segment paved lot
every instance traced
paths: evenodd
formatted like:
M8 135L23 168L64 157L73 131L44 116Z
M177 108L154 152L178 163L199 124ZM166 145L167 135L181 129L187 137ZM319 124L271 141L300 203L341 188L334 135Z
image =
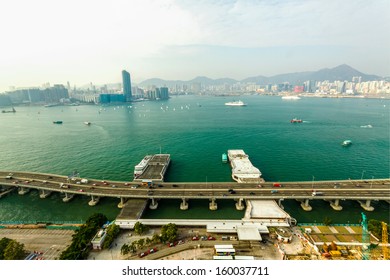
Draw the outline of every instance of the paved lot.
M62 251L66 249L71 243L74 230L43 229L45 228L29 229L20 229L0 229L0 239L4 237L10 238L15 240L23 244L26 250L31 252L38 251L43 253L42 257L46 260L53 260L58 259Z

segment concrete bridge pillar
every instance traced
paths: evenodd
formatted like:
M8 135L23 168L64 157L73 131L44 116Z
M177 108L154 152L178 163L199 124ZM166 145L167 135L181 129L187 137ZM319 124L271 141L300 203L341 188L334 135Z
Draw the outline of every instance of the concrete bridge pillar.
M278 202L278 206L282 209L284 209L283 204L282 206L282 201L284 201L284 199L279 199Z
M151 202L149 206L149 208L153 210L157 209L158 205L158 204L155 198L151 198Z
M69 202L74 196L74 194L69 193L65 192L65 196L62 200L64 201L62 202Z
M309 204L309 199L305 199L301 204L302 209L306 211L311 211L312 209L312 208Z
M243 198L239 198L237 203L235 204L236 208L236 209L240 211L245 209L245 206L243 204Z
M217 210L217 203L215 202L215 198L212 198L210 203L209 204L209 209L215 211L213 210Z
M127 200L125 198L121 197L120 198L120 202L118 204L118 208L121 208L121 210L124 206Z
M180 205L180 209L183 210L188 210L189 205L188 204L185 198L182 198L182 203Z
M337 211L341 211L343 209L341 205L339 205L340 201L339 199L335 199L334 201L330 201L330 205L333 209Z
M40 196L39 194L40 198L42 198L43 199L49 196L52 192L50 191L44 190L40 190Z
M363 209L367 211L373 211L374 209L375 208L370 205L371 201L372 200L366 200L366 202L360 201L360 200L358 201Z
M99 197L94 197L96 196L91 195L91 199L88 203L89 206L94 206L98 204L96 203L98 203L100 199Z
M23 195L29 192L30 190L30 188L26 188L20 187L19 191L18 192L19 195Z

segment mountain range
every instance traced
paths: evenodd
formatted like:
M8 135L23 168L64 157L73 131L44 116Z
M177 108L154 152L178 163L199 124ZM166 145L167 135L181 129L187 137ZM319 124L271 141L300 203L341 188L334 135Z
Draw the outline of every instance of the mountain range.
M229 78L212 79L204 76L200 76L188 81L178 80L165 80L157 78L148 79L138 84L138 86L164 86L171 87L176 85L200 83L205 86L216 85L225 85L223 84L231 85L239 82L244 83L254 83L259 85L274 84L287 82L294 85L302 83L309 80L318 81L323 81L327 80L332 81L338 80L343 81L352 81L352 77L359 76L361 77L361 81L370 81L383 79L383 77L365 74L345 64L343 64L333 68L326 68L315 71L311 71L291 73L277 75L268 77L264 76L257 76L251 77L241 80L237 80Z

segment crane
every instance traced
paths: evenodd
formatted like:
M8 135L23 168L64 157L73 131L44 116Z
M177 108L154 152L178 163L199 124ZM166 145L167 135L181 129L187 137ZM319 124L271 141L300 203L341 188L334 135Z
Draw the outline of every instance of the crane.
M370 236L368 231L367 220L366 216L363 212L361 213L362 217L362 223L361 221L362 229L362 259L364 260L368 260L369 258L369 250Z
M386 223L382 221L382 245L383 259L386 260L388 259L388 247L387 249L388 241L388 236L387 227L387 223Z

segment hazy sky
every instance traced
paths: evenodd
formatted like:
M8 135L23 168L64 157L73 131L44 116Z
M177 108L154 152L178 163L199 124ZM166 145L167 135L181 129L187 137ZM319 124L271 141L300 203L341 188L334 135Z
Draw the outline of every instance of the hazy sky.
M390 75L390 0L320 0L224 0L192 0L6 0L0 0L0 93L12 86L20 87L39 86L45 82L84 85L88 83L101 84L121 81L121 70L126 68L131 74L134 83L148 78L179 79L187 80L202 75L214 78L228 77L238 79L260 75L270 76L283 73L318 70L326 67L330 68L345 63L367 74Z

